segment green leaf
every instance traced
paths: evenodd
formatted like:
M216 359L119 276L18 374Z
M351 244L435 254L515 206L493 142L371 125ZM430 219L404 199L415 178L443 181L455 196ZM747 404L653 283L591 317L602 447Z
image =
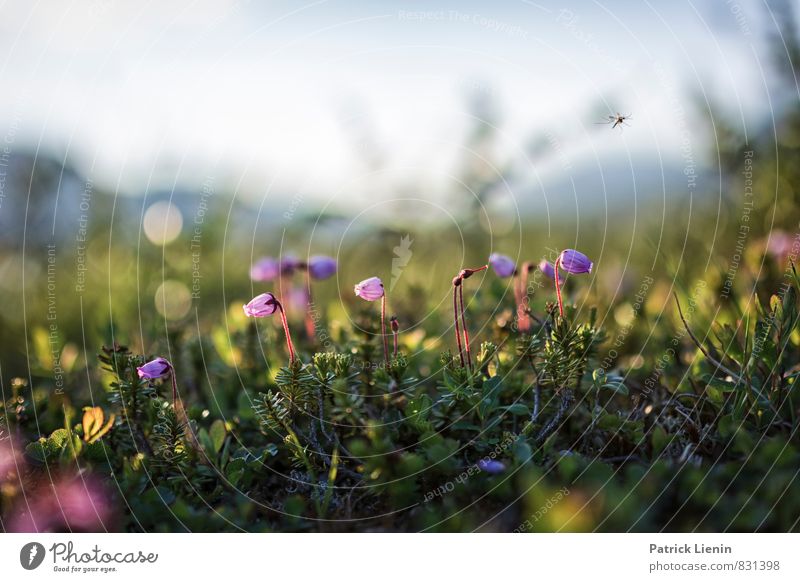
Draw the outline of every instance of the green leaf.
M526 463L531 459L532 455L532 450L529 444L522 439L519 439L514 445L512 451L513 456L515 460L519 463Z
M86 459L95 462L99 462L106 463L113 455L110 449L107 448L103 442L98 440L85 446L85 455Z
M218 453L221 449L225 441L226 435L226 429L224 421L217 419L212 424L209 430L209 435L213 451Z
M610 382L602 385L600 389L611 391L621 395L627 396L629 395L629 391L627 387L624 383L620 382Z
M654 457L658 456L666 447L670 440L670 438L666 431L662 426L657 424L652 430L651 441Z
M780 297L776 295L772 295L770 298L770 308L776 315L777 319L782 319L783 311L783 305Z
M621 417L613 414L605 414L598 420L597 425L600 428L604 430L617 430L623 425L624 421Z
M516 403L511 405L500 407L499 410L511 413L512 415L525 416L529 416L530 412L529 408L525 405L521 403Z
M737 383L719 378L719 377L706 374L702 377L703 381L707 383L707 388L713 387L723 392L740 391L745 390L747 387L744 382Z
M408 418L415 416L422 420L426 419L430 412L433 403L430 397L425 394L423 394L415 398L409 400L405 409L405 416Z
M497 394L502 384L502 379L498 376L494 376L484 381L482 387L484 395L491 395L493 396Z
M45 461L48 453L47 450L47 439L41 437L38 441L29 443L26 447L26 453L34 459L41 462Z
M726 415L721 417L718 422L718 433L724 438L730 438L736 431L739 423L734 419L732 415Z
M214 444L205 428L202 428L197 431L197 438L203 448L209 456L214 456L215 452L214 448Z
M557 465L559 473L565 482L571 482L577 475L584 464L583 459L580 454L572 453L564 453L557 461Z
M66 446L69 442L70 433L65 429L57 429L48 437L47 442L48 451L53 453L57 452Z

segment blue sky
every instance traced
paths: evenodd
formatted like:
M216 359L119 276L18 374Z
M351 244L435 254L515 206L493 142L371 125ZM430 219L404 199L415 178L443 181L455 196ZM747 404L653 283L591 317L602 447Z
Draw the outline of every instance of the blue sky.
M0 135L13 135L13 148L38 147L68 158L99 183L133 195L147 188L194 187L210 176L257 200L268 191L287 192L345 208L366 204L376 196L411 189L433 197L451 187L457 160L481 153L462 150L465 131L473 121L468 95L485 95L496 105L499 136L491 152L493 159L519 164L534 182L582 165L648 157L668 162L680 159L680 145L688 138L699 158L710 138L693 108L692 96L721 101L729 115L753 124L769 112L770 79L763 42L765 16L760 6L752 2L436 2L293 2L197 1L168 6L166 2L95 2L21 3L0 6ZM633 114L632 127L617 133L595 123L614 110ZM543 160L530 160L527 149L532 140L548 141L553 151Z

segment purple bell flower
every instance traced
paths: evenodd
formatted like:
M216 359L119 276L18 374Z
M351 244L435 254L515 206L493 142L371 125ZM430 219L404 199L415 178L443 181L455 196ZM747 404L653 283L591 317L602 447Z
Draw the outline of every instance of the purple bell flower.
M539 270L549 279L555 281L556 279L555 269L552 263L544 259L538 265ZM559 285L564 286L565 280L559 278Z
M486 458L480 460L477 464L480 470L490 474L495 475L501 473L506 469L505 464L499 461Z
M172 366L169 361L162 357L159 357L137 368L137 371L139 378L152 379L159 379L164 377L172 371Z
M573 249L568 249L561 252L559 259L560 266L568 273L573 274L578 274L591 273L593 265L592 261L585 255Z
M555 280L555 271L553 265L549 262L544 259L538 265L539 270L547 277L552 280Z
M280 268L280 273L284 275L291 275L297 270L301 268L303 264L298 258L293 255L289 254L282 257L279 264Z
M384 287L380 278L376 277L371 277L360 282L354 286L355 295L367 301L375 301L382 298L384 295Z
M262 293L254 298L247 304L243 306L244 312L247 317L255 317L259 318L273 315L279 309L279 304L273 294L269 293Z
M250 274L251 280L259 282L272 281L279 275L280 269L280 264L276 259L269 257L264 257L259 260L251 267Z
M568 273L573 274L578 274L591 273L593 265L592 261L585 255L573 249L567 249L561 252L555 263L554 268L555 284L559 309L559 313L562 318L564 317L563 299L561 293L561 282L559 276L559 269L562 269Z
M335 274L337 270L337 263L334 258L327 256L320 255L310 257L308 261L308 269L309 273L312 278L320 280L329 278Z
M516 263L508 256L496 253L492 253L488 258L488 262L499 277L504 278L510 277L514 275L516 271Z

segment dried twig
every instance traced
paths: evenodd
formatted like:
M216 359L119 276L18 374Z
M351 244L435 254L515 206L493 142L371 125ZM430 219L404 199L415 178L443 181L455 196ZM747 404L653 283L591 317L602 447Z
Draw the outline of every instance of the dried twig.
M711 356L709 352L705 348L693 333L690 328L683 314L680 303L676 294L673 295L675 299L680 318L688 334L697 347L712 364L735 380L737 384L743 383L743 379L739 375L728 368L723 364Z
M537 446L541 445L555 430L560 424L571 405L573 400L573 395L572 390L568 388L564 388L561 393L561 401L558 410L551 420L540 430L536 437Z

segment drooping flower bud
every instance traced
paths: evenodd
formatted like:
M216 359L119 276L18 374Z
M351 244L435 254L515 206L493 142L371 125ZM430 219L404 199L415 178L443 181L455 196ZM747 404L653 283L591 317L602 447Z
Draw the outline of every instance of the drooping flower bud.
M337 270L337 262L333 257L318 255L309 258L307 267L310 275L312 278L320 280L329 278L335 274Z
M280 301L271 293L262 293L254 298L247 304L243 306L244 312L246 316L260 318L271 316L277 311L279 311L289 353L290 359L290 365L295 363L296 357L294 348L284 308Z
M559 275L559 269L562 269L568 273L573 274L582 274L591 272L593 265L592 261L585 255L573 249L566 249L560 253L556 261L553 269L560 316L564 318L564 312L563 299L561 293L561 283Z
M168 375L172 370L172 366L169 361L162 357L159 357L137 368L137 371L139 378L152 379L159 379Z
M510 277L514 275L516 271L516 263L508 256L496 253L492 253L488 258L488 262L499 277L504 278Z
M559 259L560 266L568 273L573 274L578 274L591 273L593 265L592 261L585 255L573 249L566 249L560 254Z
M538 265L539 270L548 278L554 281L556 280L555 268L554 268L553 264L544 259ZM559 285L564 286L565 280L563 279L559 278Z
M243 307L245 315L249 317L265 317L273 315L279 307L279 303L273 294L269 293L263 293L253 298L247 305L246 303Z
M375 301L384 296L384 287L380 278L376 277L372 277L367 279L366 279L355 285L354 289L355 295L367 301Z
M459 354L462 367L467 367L471 372L472 368L469 335L466 319L465 308L463 298L463 281L471 276L475 273L488 269L489 265L487 264L480 267L473 269L466 268L461 270L457 276L452 280L453 288L454 326L456 334ZM464 351L462 351L462 344L461 333L463 332ZM461 329L459 329L459 316L461 319Z
M173 406L178 406L178 400L177 381L173 366L169 361L162 357L157 358L144 364L143 366L137 367L137 371L139 378L152 380L157 379L163 379L170 375L172 386Z
M258 282L272 281L277 277L280 271L280 264L276 259L269 257L264 257L256 262L251 268L250 273L251 280Z
M547 277L552 280L556 279L555 278L555 273L553 265L545 259L542 259L538 266L539 270Z

